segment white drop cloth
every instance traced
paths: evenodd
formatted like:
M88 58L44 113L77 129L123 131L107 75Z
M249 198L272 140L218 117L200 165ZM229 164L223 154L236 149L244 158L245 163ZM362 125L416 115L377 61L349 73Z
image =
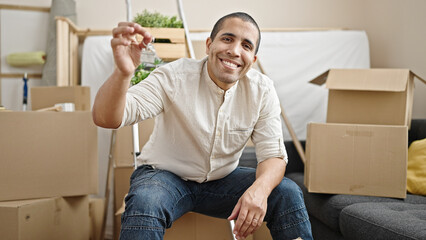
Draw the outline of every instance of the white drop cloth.
M258 58L266 73L274 82L282 105L300 141L306 139L306 126L308 122L325 122L327 102L328 89L307 83L312 79L330 68L370 68L368 37L364 31L355 31L344 30L340 31L308 31L286 32L263 32ZM88 37L84 43L82 63L82 85L90 86L93 100L98 89L112 72L114 67L110 42L111 37ZM191 41L205 40L209 33L191 33ZM283 127L286 141L290 139L285 127Z

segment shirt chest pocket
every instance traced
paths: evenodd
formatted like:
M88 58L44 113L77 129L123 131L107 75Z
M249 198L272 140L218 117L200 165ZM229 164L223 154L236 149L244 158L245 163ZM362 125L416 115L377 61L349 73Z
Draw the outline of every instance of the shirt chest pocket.
M249 139L253 131L253 127L236 127L238 128L233 128L229 129L227 135L226 133L225 142L226 146L232 148L237 149L241 149L246 143Z

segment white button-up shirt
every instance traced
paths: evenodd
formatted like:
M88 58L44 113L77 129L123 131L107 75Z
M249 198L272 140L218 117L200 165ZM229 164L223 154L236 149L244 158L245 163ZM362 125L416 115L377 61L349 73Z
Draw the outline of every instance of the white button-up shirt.
M222 178L230 173L237 167L242 151L250 137L255 145L258 163L273 157L283 158L287 163L287 155L284 147L280 116L280 104L272 80L253 69L248 72L244 78L239 80L236 84L226 91L218 87L208 75L207 66L207 58L199 61L188 59L181 59L163 66L155 70L145 80L129 89L126 98L126 105L121 126L133 124L146 119L155 117L155 124L153 132L138 158L138 165L145 164L151 165L155 168L167 170L176 174L183 179L201 182L214 180Z

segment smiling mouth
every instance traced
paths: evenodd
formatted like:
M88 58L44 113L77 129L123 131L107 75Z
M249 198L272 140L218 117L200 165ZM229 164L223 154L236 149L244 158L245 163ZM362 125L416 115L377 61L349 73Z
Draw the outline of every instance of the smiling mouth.
M241 66L241 65L236 64L223 59L220 59L221 61L224 65L229 67L235 69Z

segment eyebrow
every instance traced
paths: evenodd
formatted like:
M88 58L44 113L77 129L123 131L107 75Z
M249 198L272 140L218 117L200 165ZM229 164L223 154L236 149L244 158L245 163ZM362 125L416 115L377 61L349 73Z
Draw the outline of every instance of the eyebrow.
M232 33L226 33L228 32L221 34L221 36L227 36L236 37L236 35ZM253 46L254 46L253 42L252 41L248 39L244 39L244 41Z

